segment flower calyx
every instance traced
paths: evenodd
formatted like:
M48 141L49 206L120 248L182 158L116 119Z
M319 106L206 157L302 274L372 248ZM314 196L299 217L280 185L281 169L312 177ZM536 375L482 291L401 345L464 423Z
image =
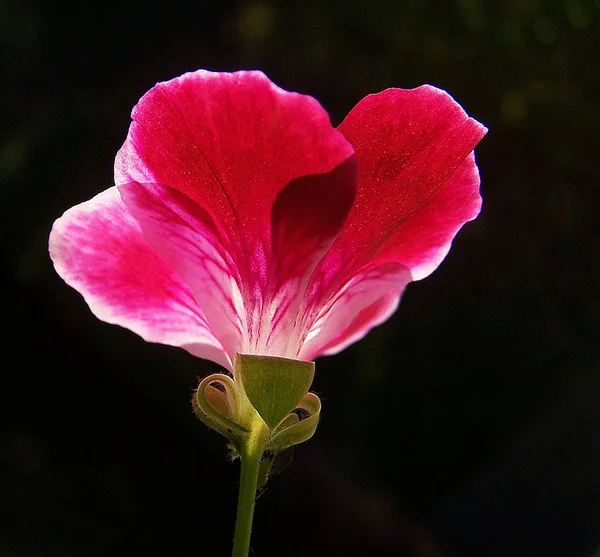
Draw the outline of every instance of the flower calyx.
M321 403L316 394L308 392L314 378L314 363L277 357L237 354L235 360L235 373L233 378L224 374L214 374L202 380L193 396L192 403L197 417L207 425L225 436L238 454L262 458L263 452L276 453L307 440L314 434L320 417Z

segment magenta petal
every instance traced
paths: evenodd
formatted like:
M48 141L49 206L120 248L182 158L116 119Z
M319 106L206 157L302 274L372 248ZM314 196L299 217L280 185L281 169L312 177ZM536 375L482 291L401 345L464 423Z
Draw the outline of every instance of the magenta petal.
M353 204L356 195L357 165L353 156L329 173L302 177L292 181L277 196L272 212L272 240L273 272L278 282L284 282L291 277L304 277L309 273L329 248L342 229Z
M89 201L73 207L54 223L49 242L49 250L57 272L67 283L81 293L92 311L99 319L125 327L140 335L144 340L182 347L194 355L212 360L230 369L232 363L210 330L188 286L173 272L172 268L151 249L141 232L139 225L122 202L117 188L113 187L101 193Z
M353 154L353 149L341 133L332 128L327 114L315 99L307 96L281 90L259 71L244 71L232 73L216 73L200 70L157 85L143 97L132 112L133 119L126 142L116 158L115 179L117 186L131 182L156 183L178 190L205 208L223 237L240 245L240 235L267 243L271 210L277 194L291 181L302 176L319 174L331 171ZM236 248L247 251L254 248L251 244Z
M309 290L307 311L325 307L315 319L302 352L303 357L334 353L361 338L369 329L387 319L395 309L407 283L426 276L436 268L447 253L458 229L466 222L476 217L480 209L479 178L472 151L485 132L485 128L471 118L444 92L429 86L424 86L414 90L391 89L365 98L350 113L339 128L354 146L359 167L359 185L355 203L342 232L315 272Z
M355 269L367 261L396 261L410 268L414 279L423 277L434 269L448 251L451 241L459 228L478 214L481 205L478 176L472 159L457 171L486 132L483 126L467 116L463 109L445 92L430 86L423 86L412 90L389 89L379 94L366 97L350 113L339 128L355 148L360 171L359 187L356 204L334 248L354 258Z
M338 292L321 312L308 334L300 355L302 358L311 359L324 354L334 354L362 338L370 329L388 319L395 310L405 287L413 278L407 268L397 263L387 263L361 273L354 277Z
M385 252L400 259L410 269L414 280L425 278L437 268L450 249L453 238L464 223L473 219L478 215L481 207L481 198L479 194L480 179L473 152L460 165L449 180L416 211L407 217L402 224L387 241Z

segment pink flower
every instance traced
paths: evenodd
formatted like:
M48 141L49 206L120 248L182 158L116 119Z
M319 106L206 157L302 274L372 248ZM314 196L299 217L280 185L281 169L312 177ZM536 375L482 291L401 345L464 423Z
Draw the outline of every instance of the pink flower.
M307 360L340 351L393 314L407 283L427 277L443 260L457 231L480 212L479 177L472 150L487 130L468 116L447 93L427 85L411 90L391 89L364 98L335 130L323 108L311 97L281 90L259 71L224 73L197 71L154 86L134 108L128 136L115 161L115 186L72 208L56 221L50 236L50 253L59 276L82 294L97 318L129 328L146 340L181 347L197 356L210 359L231 370L235 353L259 354Z

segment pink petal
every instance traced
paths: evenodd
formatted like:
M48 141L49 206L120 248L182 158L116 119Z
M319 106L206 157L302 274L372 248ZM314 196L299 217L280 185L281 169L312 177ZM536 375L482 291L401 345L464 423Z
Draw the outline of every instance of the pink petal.
M328 116L314 98L280 90L260 72L215 73L198 71L156 86L143 97L135 109L129 135L115 162L115 178L125 201L153 247L189 285L213 333L231 357L238 351L296 357L298 352L299 305L310 274L340 232L354 200L356 189L356 165L351 144L331 126Z
M255 245L240 273L239 253L230 254L221 244L213 222L204 209L179 191L154 184L129 183L119 186L125 204L140 224L146 238L156 252L167 261L190 287L213 333L233 360L236 352L255 353L296 357L300 348L297 326L301 321L298 312L310 274L339 232L352 205L355 191L356 165L352 158L329 173L315 176L305 176L289 183L278 196L272 214L272 247ZM248 266L253 264L257 267L248 275Z
M94 313L103 320L130 328L147 340L179 346L231 369L236 351L310 359L342 350L392 314L408 281L428 276L444 258L458 229L480 212L479 178L472 150L487 130L470 117L445 93L427 85L411 91L392 89L362 99L336 131L331 127L327 114L313 98L281 90L259 72L216 73L200 71L157 85L142 98L132 113L133 122L115 165L115 178L121 197L114 187L68 212L56 222L50 240L51 255L60 276L83 294ZM356 162L360 180L356 195Z
M479 180L472 157L458 173L457 171L487 130L464 111L447 93L430 86L424 86L411 90L389 89L379 94L366 97L351 111L339 128L355 148L360 171L359 189L356 203L345 228L334 248L354 257L354 266L360 266L366 261L397 261L410 269L414 279L422 278L434 270L448 251L454 235L465 222L476 217L480 209Z
M481 207L481 198L479 194L480 177L473 152L460 165L450 179L416 211L407 217L393 235L388 238L385 250L391 257L400 257L396 254L401 254L402 261L411 271L413 280L420 280L433 272L449 252L453 238L464 223L473 219L478 215Z
M289 277L305 277L331 246L341 231L354 202L356 193L357 167L355 159L351 157L331 172L315 176L305 176L292 181L277 196L272 212L272 243L273 271L276 291Z
M151 249L141 232L139 225L122 202L117 189L113 187L101 193L89 201L73 207L54 223L49 242L49 250L57 272L67 283L82 294L93 313L101 320L128 328L147 341L182 347L194 355L212 360L231 370L232 363L212 333L189 288L173 271L171 267Z
M304 328L309 325L309 315L313 314L316 308L303 309L306 305L306 291L313 271L342 229L355 197L357 169L355 159L351 158L331 172L317 176L306 176L290 182L278 196L272 212L272 261L266 293L266 300L273 310L270 316L261 315L260 319L267 319L271 329L265 345L271 350L277 345L280 352L287 357L297 357L302 343ZM288 339L283 346L277 338Z
M154 184L129 183L119 186L124 203L140 225L146 240L188 286L201 309L212 334L217 338L232 362L236 352L243 351L247 328L241 290L243 281L228 253L221 245L210 218L205 211L189 198L177 190Z
M429 86L424 86L414 90L391 89L365 98L351 111L339 128L354 146L359 167L359 185L355 203L342 232L315 272L308 291L308 311L320 307L327 308L315 320L302 353L303 358L334 353L360 339L374 326L384 321L394 312L407 282L423 278L433 271L447 254L454 236L464 223L476 217L480 209L479 178L472 150L487 130L471 118L444 92Z
M321 311L308 334L300 355L303 359L313 359L318 356L337 353L363 337L370 329L388 319L397 307L404 288L412 279L409 270L398 263L387 263L359 274L351 279L330 301Z
M243 251L250 251L257 240L268 246L271 211L277 195L291 180L304 176L330 172L353 154L353 149L341 134L332 128L327 114L315 99L310 97L281 90L259 71L244 71L232 73L216 73L200 70L157 85L143 97L132 112L133 119L126 142L117 156L115 168L116 185L133 182L156 183L178 190L205 208L223 237ZM250 244L243 245L249 237Z

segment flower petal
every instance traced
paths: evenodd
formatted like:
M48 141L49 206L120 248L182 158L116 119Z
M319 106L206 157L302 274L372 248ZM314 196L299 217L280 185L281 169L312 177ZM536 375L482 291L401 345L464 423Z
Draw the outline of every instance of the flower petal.
M190 286L214 334L232 357L238 351L295 357L299 348L294 331L303 290L313 269L339 233L351 207L356 191L356 165L351 144L331 126L327 113L313 98L279 89L260 72L215 73L200 71L157 85L142 98L134 110L129 135L115 162L115 179L130 210L139 221L148 240Z
M352 278L332 299L317 318L307 337L300 354L301 358L312 359L320 355L334 354L362 338L372 328L388 319L396 309L405 286L412 280L409 270L398 263L390 262L371 269Z
M342 229L355 197L357 170L355 158L350 158L330 173L314 176L306 176L290 182L277 197L272 214L272 260L264 304L270 308L267 316L263 310L257 319L267 322L270 330L266 336L264 347L270 353L275 350L282 355L294 358L298 356L308 315L302 309L306 302L306 292L312 273Z
M273 84L261 71L245 71L230 73L215 73L201 70L158 84L143 97L132 112L133 119L126 142L117 156L115 168L115 180L117 185L133 182L161 184L180 191L206 209L222 236L234 243L240 242L239 234L243 231L245 238L257 238L267 246L271 238L268 234L271 211L276 195L291 181L302 176L319 174L331 171L354 153L353 149L344 137L331 126L328 115L314 98L285 91ZM237 245L240 251L253 251L254 245Z
M356 204L334 248L353 255L355 268L367 261L376 262L393 260L403 264L411 270L414 279L422 278L434 270L444 257L456 232L467 221L477 217L482 202L478 191L479 180L472 157L456 172L486 132L485 128L466 113L447 93L430 86L423 86L412 90L389 89L379 94L366 97L351 111L339 128L355 148L360 171L359 187Z
M314 320L301 356L312 358L319 354L335 353L364 336L370 328L386 320L394 312L407 282L425 277L435 269L446 255L456 233L465 222L476 217L480 209L479 178L472 151L485 132L485 128L471 118L444 92L429 86L411 90L392 89L365 98L351 111L339 128L354 146L359 167L359 185L355 203L342 232L316 270L308 290L307 312L320 307L327 308L317 316L311 314Z
M328 250L341 231L354 202L356 192L357 170L356 161L353 156L330 172L319 175L304 176L290 182L277 196L272 212L272 250L275 290L292 277L305 277Z
M237 253L230 254L221 244L212 219L203 208L181 192L156 184L125 183L119 187L125 204L139 223L147 240L158 254L166 260L191 289L212 331L232 359L237 352L297 357L300 348L297 328L301 321L298 313L311 272L339 233L353 202L356 184L356 164L351 158L329 173L299 178L289 183L278 196L272 214L272 252L250 254L259 268L253 270L253 275L262 276L260 281L250 281L246 270L242 273L237 264Z
M243 282L235 264L221 244L210 217L199 205L177 190L152 183L142 184L133 182L119 186L123 201L140 226L146 240L155 252L166 261L189 287L212 333L218 340L232 362L236 353L242 351L246 336L245 314L239 285Z
M479 194L480 177L473 152L460 165L449 180L416 211L408 216L397 230L387 239L385 250L381 250L380 255L387 252L391 257L401 258L402 262L411 270L413 281L425 278L435 270L448 253L453 239L463 224L477 217L481 207L481 198Z
M49 250L57 272L67 283L81 293L94 314L103 321L125 327L140 335L144 340L182 347L196 356L209 359L231 369L232 363L208 327L205 317L198 307L189 288L174 272L170 266L151 249L141 232L139 225L122 202L117 188L113 187L101 193L89 201L73 207L55 222L49 240Z

